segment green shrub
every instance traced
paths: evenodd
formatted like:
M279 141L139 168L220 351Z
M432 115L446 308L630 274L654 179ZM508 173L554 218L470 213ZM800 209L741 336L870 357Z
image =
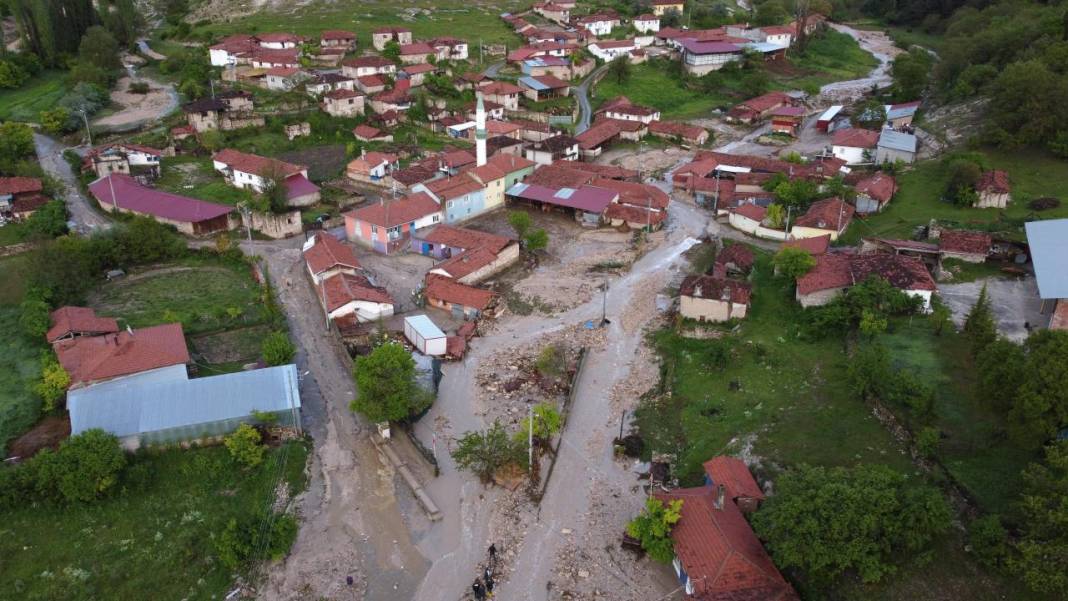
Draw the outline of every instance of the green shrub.
M267 335L263 340L261 349L264 362L270 366L279 366L291 363L296 352L296 348L285 333L280 331L275 331Z
M972 551L980 562L987 567L996 568L1003 565L1008 555L1007 533L1001 522L1000 517L996 515L986 515L975 520L968 526L968 538Z
M249 467L257 466L262 462L266 447L260 444L262 438L258 430L248 424L241 424L233 433L224 439L224 443L233 458L240 463Z

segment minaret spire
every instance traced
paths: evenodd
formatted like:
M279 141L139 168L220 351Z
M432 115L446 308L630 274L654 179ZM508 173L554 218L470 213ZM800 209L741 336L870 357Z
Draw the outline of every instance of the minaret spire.
M476 166L482 166L487 163L487 149L486 142L487 138L486 117L482 93L476 92L477 97L476 110L476 130L475 134L476 140Z

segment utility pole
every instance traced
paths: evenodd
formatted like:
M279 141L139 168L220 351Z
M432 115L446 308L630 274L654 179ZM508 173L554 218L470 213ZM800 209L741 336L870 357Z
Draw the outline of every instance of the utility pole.
M606 313L607 302L608 282L607 276L608 275L604 276L603 291L602 316L601 326L602 326L607 322Z
M790 225L792 210L792 205L787 205L788 214L787 215L785 231L787 237L789 237Z
M532 473L533 459L533 422L534 420L533 407L528 405L528 473Z
M85 122L86 131L88 139L88 143L91 148L93 145L89 123L87 118L87 114L85 110L80 111L83 118L84 124Z

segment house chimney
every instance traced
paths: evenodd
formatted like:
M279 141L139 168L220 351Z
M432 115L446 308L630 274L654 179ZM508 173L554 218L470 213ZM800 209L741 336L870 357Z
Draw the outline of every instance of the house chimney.
M714 505L715 509L723 510L725 499L725 484L718 484L716 490L716 495L714 501Z

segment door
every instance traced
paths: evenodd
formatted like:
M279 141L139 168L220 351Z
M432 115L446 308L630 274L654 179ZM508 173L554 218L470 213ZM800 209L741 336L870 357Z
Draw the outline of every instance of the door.
M422 246L422 254L428 256L431 254L432 246L432 244L424 242Z

